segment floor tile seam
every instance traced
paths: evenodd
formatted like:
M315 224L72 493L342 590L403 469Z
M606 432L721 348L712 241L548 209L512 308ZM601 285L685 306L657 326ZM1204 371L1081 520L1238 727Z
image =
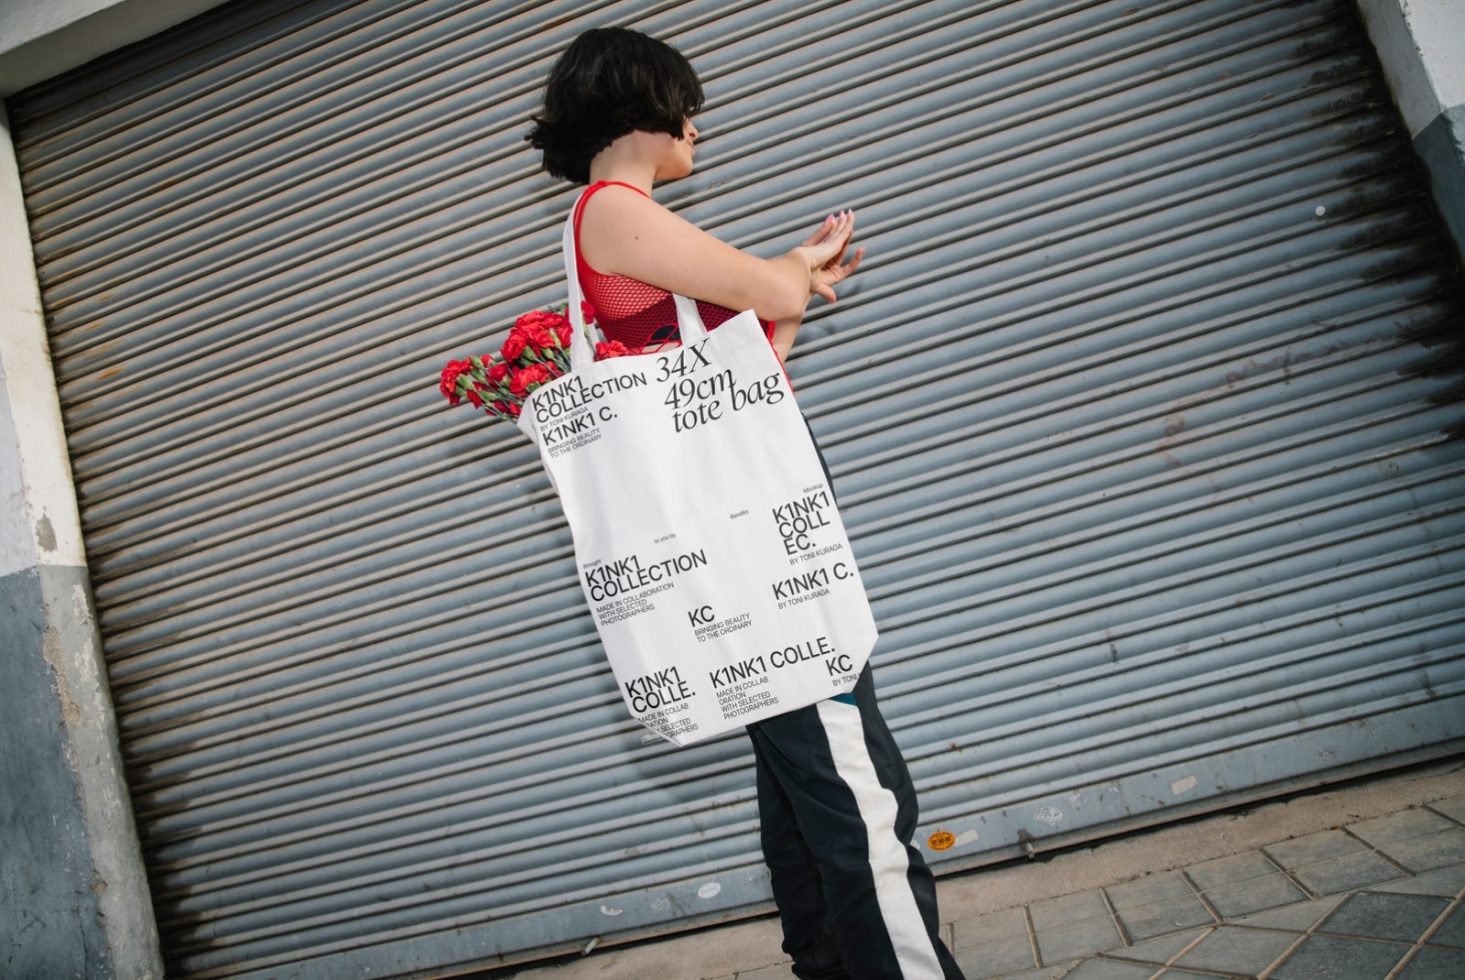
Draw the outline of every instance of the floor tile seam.
M1321 912L1295 940L1279 953L1278 957L1265 969L1257 974L1258 980L1269 980L1273 973L1283 965L1300 947L1308 938L1316 935L1318 927L1352 895L1358 893L1362 889L1356 889L1342 896L1331 908ZM1325 896L1319 896L1320 901Z
M1415 958L1417 952L1421 947L1416 944L1407 949L1398 962L1385 974L1384 980L1395 980L1404 970L1408 968L1409 963Z
M1099 892L1101 899L1118 934L1125 948L1130 948L1135 944L1127 928L1120 918L1113 902L1107 892L1107 888L1100 888Z
M1455 899L1448 903L1435 919L1415 941L1411 949L1400 963L1397 968L1401 971L1417 954L1419 949L1433 938L1462 904L1462 897L1458 895ZM1388 976L1391 978L1396 974L1392 973Z
M1114 913L1107 908L1104 913L1061 922L1051 923L1044 927L1045 931L1082 926L1097 922L1105 922L1114 923ZM1144 906L1135 906L1136 910Z
M1182 868L1180 873L1182 881L1191 889L1192 893L1201 906L1211 917L1215 923L1223 923L1225 920L1218 910L1194 881L1186 870Z
M1279 926L1259 925L1228 920L1220 923L1235 928L1262 932L1295 934L1303 930Z
M1186 970L1204 977L1214 977L1218 980L1251 980L1251 974L1243 973L1217 973L1213 970L1194 970L1190 967L1177 967L1181 970ZM1169 963L1153 972L1146 980L1162 980L1166 970L1170 970ZM1119 958L1112 962L1125 962Z
M1137 905L1126 905L1122 910L1117 905L1113 905L1113 899L1109 898L1108 891L1105 895L1105 904L1109 905L1112 916L1131 916L1135 913L1143 913L1143 911L1151 911L1167 902L1175 902L1184 901L1188 898L1195 898L1195 892L1191 891L1184 895L1171 895L1165 898L1155 898ZM1210 907L1204 901L1200 905L1208 911ZM1100 916L1089 916L1091 920ZM1179 928L1174 931L1179 933Z
M1418 944L1405 940L1383 937L1321 932L1308 933L1308 937L1337 940L1345 940L1350 942L1375 944L1389 946L1400 946L1411 947Z
M1441 817L1450 823L1458 823L1451 818L1434 811L1427 802L1408 805L1402 809L1371 817L1353 820L1344 826L1355 827L1371 823L1376 824L1401 815L1422 811L1426 811L1427 815ZM1419 836L1427 836L1448 828L1438 828L1422 833L1399 839L1406 840Z
M1219 883L1199 889L1205 891L1210 891L1253 883L1261 880L1275 873L1279 873L1295 884L1297 883L1290 871L1304 869L1348 855L1333 855L1300 864L1290 870L1264 849L1278 845L1297 838L1290 838L1286 840L1260 845L1253 849L1258 853L1275 869ZM1178 870L1188 874L1191 866L1181 866Z
M1266 877L1274 872L1269 870L1262 872L1215 882L1209 885L1197 885L1207 890L1223 888L1247 883ZM1203 861L1188 865L1181 865L1179 869L1191 873L1202 864L1211 863ZM1282 870L1272 858L1257 848L1256 850L1263 858L1277 870Z
M1298 934L1298 930L1277 928L1259 927L1222 921L1221 925L1230 925L1236 929L1267 932L1277 932L1297 935L1297 939L1289 945L1261 971L1250 973L1235 973L1217 968L1209 967L1205 969L1213 973L1230 977L1240 977L1246 980L1267 976L1269 972L1278 968L1283 960L1306 938L1306 933ZM1221 927L1217 926L1208 929L1205 936L1200 937L1177 954L1165 964L1166 968L1172 968L1204 972L1201 968L1189 966L1179 963L1179 959L1195 948L1202 940Z
M1347 825L1340 828L1343 833L1363 844L1366 848L1408 877L1414 877L1415 873L1410 869L1406 867L1386 853L1350 831ZM1391 844L1403 843L1430 835L1426 834L1402 839Z
M1214 967L1198 967L1179 964L1167 964L1148 980L1154 980L1166 971L1172 969L1178 969L1201 975L1218 977L1227 980L1253 980L1258 974L1245 972L1236 972Z
M1183 948L1174 954L1163 964L1162 971L1176 965L1179 959L1197 947L1207 938L1215 933L1218 926L1213 925L1209 927L1203 927L1203 932Z
M1312 898L1322 898L1327 896L1316 892L1296 874L1300 871L1306 871L1315 867L1363 853L1372 853L1402 873L1402 877L1414 877L1415 873L1401 865L1361 839L1347 832L1345 827L1336 829L1363 846L1359 849L1302 863L1290 868L1282 867L1282 873L1306 895Z
M1285 947L1268 966L1256 974L1258 980L1268 980L1301 946L1313 933L1309 930L1297 935L1296 939Z
M1188 890L1188 894L1178 894L1150 900L1127 906L1121 910L1113 906L1121 914L1129 914L1142 911L1171 902L1192 898L1196 899L1203 909L1217 922L1224 921L1226 917L1217 910L1204 889L1199 888L1182 868L1177 870ZM1308 899L1320 897L1303 887L1283 871L1283 877L1290 883L1297 887L1303 898ZM1239 886L1269 876L1274 873L1269 871L1265 875L1229 882L1224 887ZM1114 886L1105 886L1104 890L1107 899L1107 888ZM1295 904L1290 902L1282 904ZM1095 916L1089 919L1099 918ZM1263 909L1251 910L1262 911Z
M1318 894L1295 877L1283 867L1276 866L1276 862L1267 854L1267 860L1271 861L1277 870L1250 877L1242 877L1224 885L1215 885L1210 888L1204 888L1190 874L1187 869L1180 869L1195 895L1217 920L1225 921L1225 917L1216 906L1210 894L1234 886L1247 885L1276 875L1297 890L1303 899L1322 898ZM1268 910L1265 906L1237 915L1244 916ZM1280 908L1284 905L1294 905L1298 902L1282 902L1283 905L1273 905L1269 908Z
M1442 925L1449 916L1454 908L1458 907L1459 902L1457 900L1447 907L1425 931L1417 941L1410 945L1401 958L1386 975L1384 980L1395 980L1409 965L1425 947L1425 943ZM1434 948L1448 948L1436 946Z
M1452 831L1459 831L1465 828L1452 823L1451 826L1436 829L1423 833L1386 841L1377 845L1369 844L1371 848L1377 851L1381 851L1385 848L1409 844L1446 834ZM1363 837L1357 839L1367 842Z
M1456 797L1446 797L1439 800L1434 800L1421 804L1421 807L1428 810L1436 815L1444 818L1457 826L1465 827L1465 821L1458 820L1449 814L1434 808L1435 804L1447 799L1453 799Z
M1282 875L1284 879L1294 887L1307 899L1315 900L1323 897L1316 894L1309 888L1304 885L1301 881L1270 854L1258 846L1257 851Z

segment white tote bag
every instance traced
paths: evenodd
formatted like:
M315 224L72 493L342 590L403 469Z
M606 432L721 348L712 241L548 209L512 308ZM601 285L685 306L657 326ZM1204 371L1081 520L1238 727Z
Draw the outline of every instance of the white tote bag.
M563 241L571 324L570 371L530 393L517 424L537 444L572 531L579 578L625 704L639 722L677 745L689 744L851 690L876 641L875 623L841 517L785 373L753 312L744 311L708 333L690 299L675 297L683 346L654 353L595 360L581 311L572 222L567 220Z

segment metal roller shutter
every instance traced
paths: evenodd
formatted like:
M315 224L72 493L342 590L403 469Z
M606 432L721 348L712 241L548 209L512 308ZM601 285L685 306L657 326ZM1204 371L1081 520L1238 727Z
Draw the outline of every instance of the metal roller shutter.
M429 973L738 915L767 900L745 739L671 751L627 721L581 602L566 527L535 455L516 432L444 410L433 383L446 357L492 346L516 313L560 298L557 228L573 192L542 177L521 137L550 59L585 26L627 22L674 41L694 59L709 89L699 174L665 189L665 200L722 237L770 255L833 209L856 206L871 261L839 305L808 319L790 373L829 458L883 632L875 655L885 707L921 787L925 834L951 833L938 865L956 869L1456 748L1465 734L1465 457L1458 377L1462 290L1444 256L1407 145L1351 8L1341 0L1153 2L536 3L238 2L11 100L113 691L170 968L176 976L348 976Z

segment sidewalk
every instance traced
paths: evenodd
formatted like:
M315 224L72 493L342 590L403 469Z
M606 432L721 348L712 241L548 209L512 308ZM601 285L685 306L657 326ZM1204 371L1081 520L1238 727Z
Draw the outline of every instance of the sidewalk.
M1465 980L1465 762L1457 759L1127 837L1031 863L1012 864L940 879L939 894L946 939L967 977L1012 980L1129 980L1233 977L1297 980ZM775 918L767 917L617 948L600 948L586 956L495 975L510 980L792 980Z

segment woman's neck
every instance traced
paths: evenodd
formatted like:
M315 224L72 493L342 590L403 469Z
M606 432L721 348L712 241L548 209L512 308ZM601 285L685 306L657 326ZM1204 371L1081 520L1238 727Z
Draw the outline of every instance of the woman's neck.
M615 181L632 185L650 197L655 176L657 163L646 151L643 140L636 139L637 133L629 133L619 138L597 154L591 161L589 169L590 182Z

